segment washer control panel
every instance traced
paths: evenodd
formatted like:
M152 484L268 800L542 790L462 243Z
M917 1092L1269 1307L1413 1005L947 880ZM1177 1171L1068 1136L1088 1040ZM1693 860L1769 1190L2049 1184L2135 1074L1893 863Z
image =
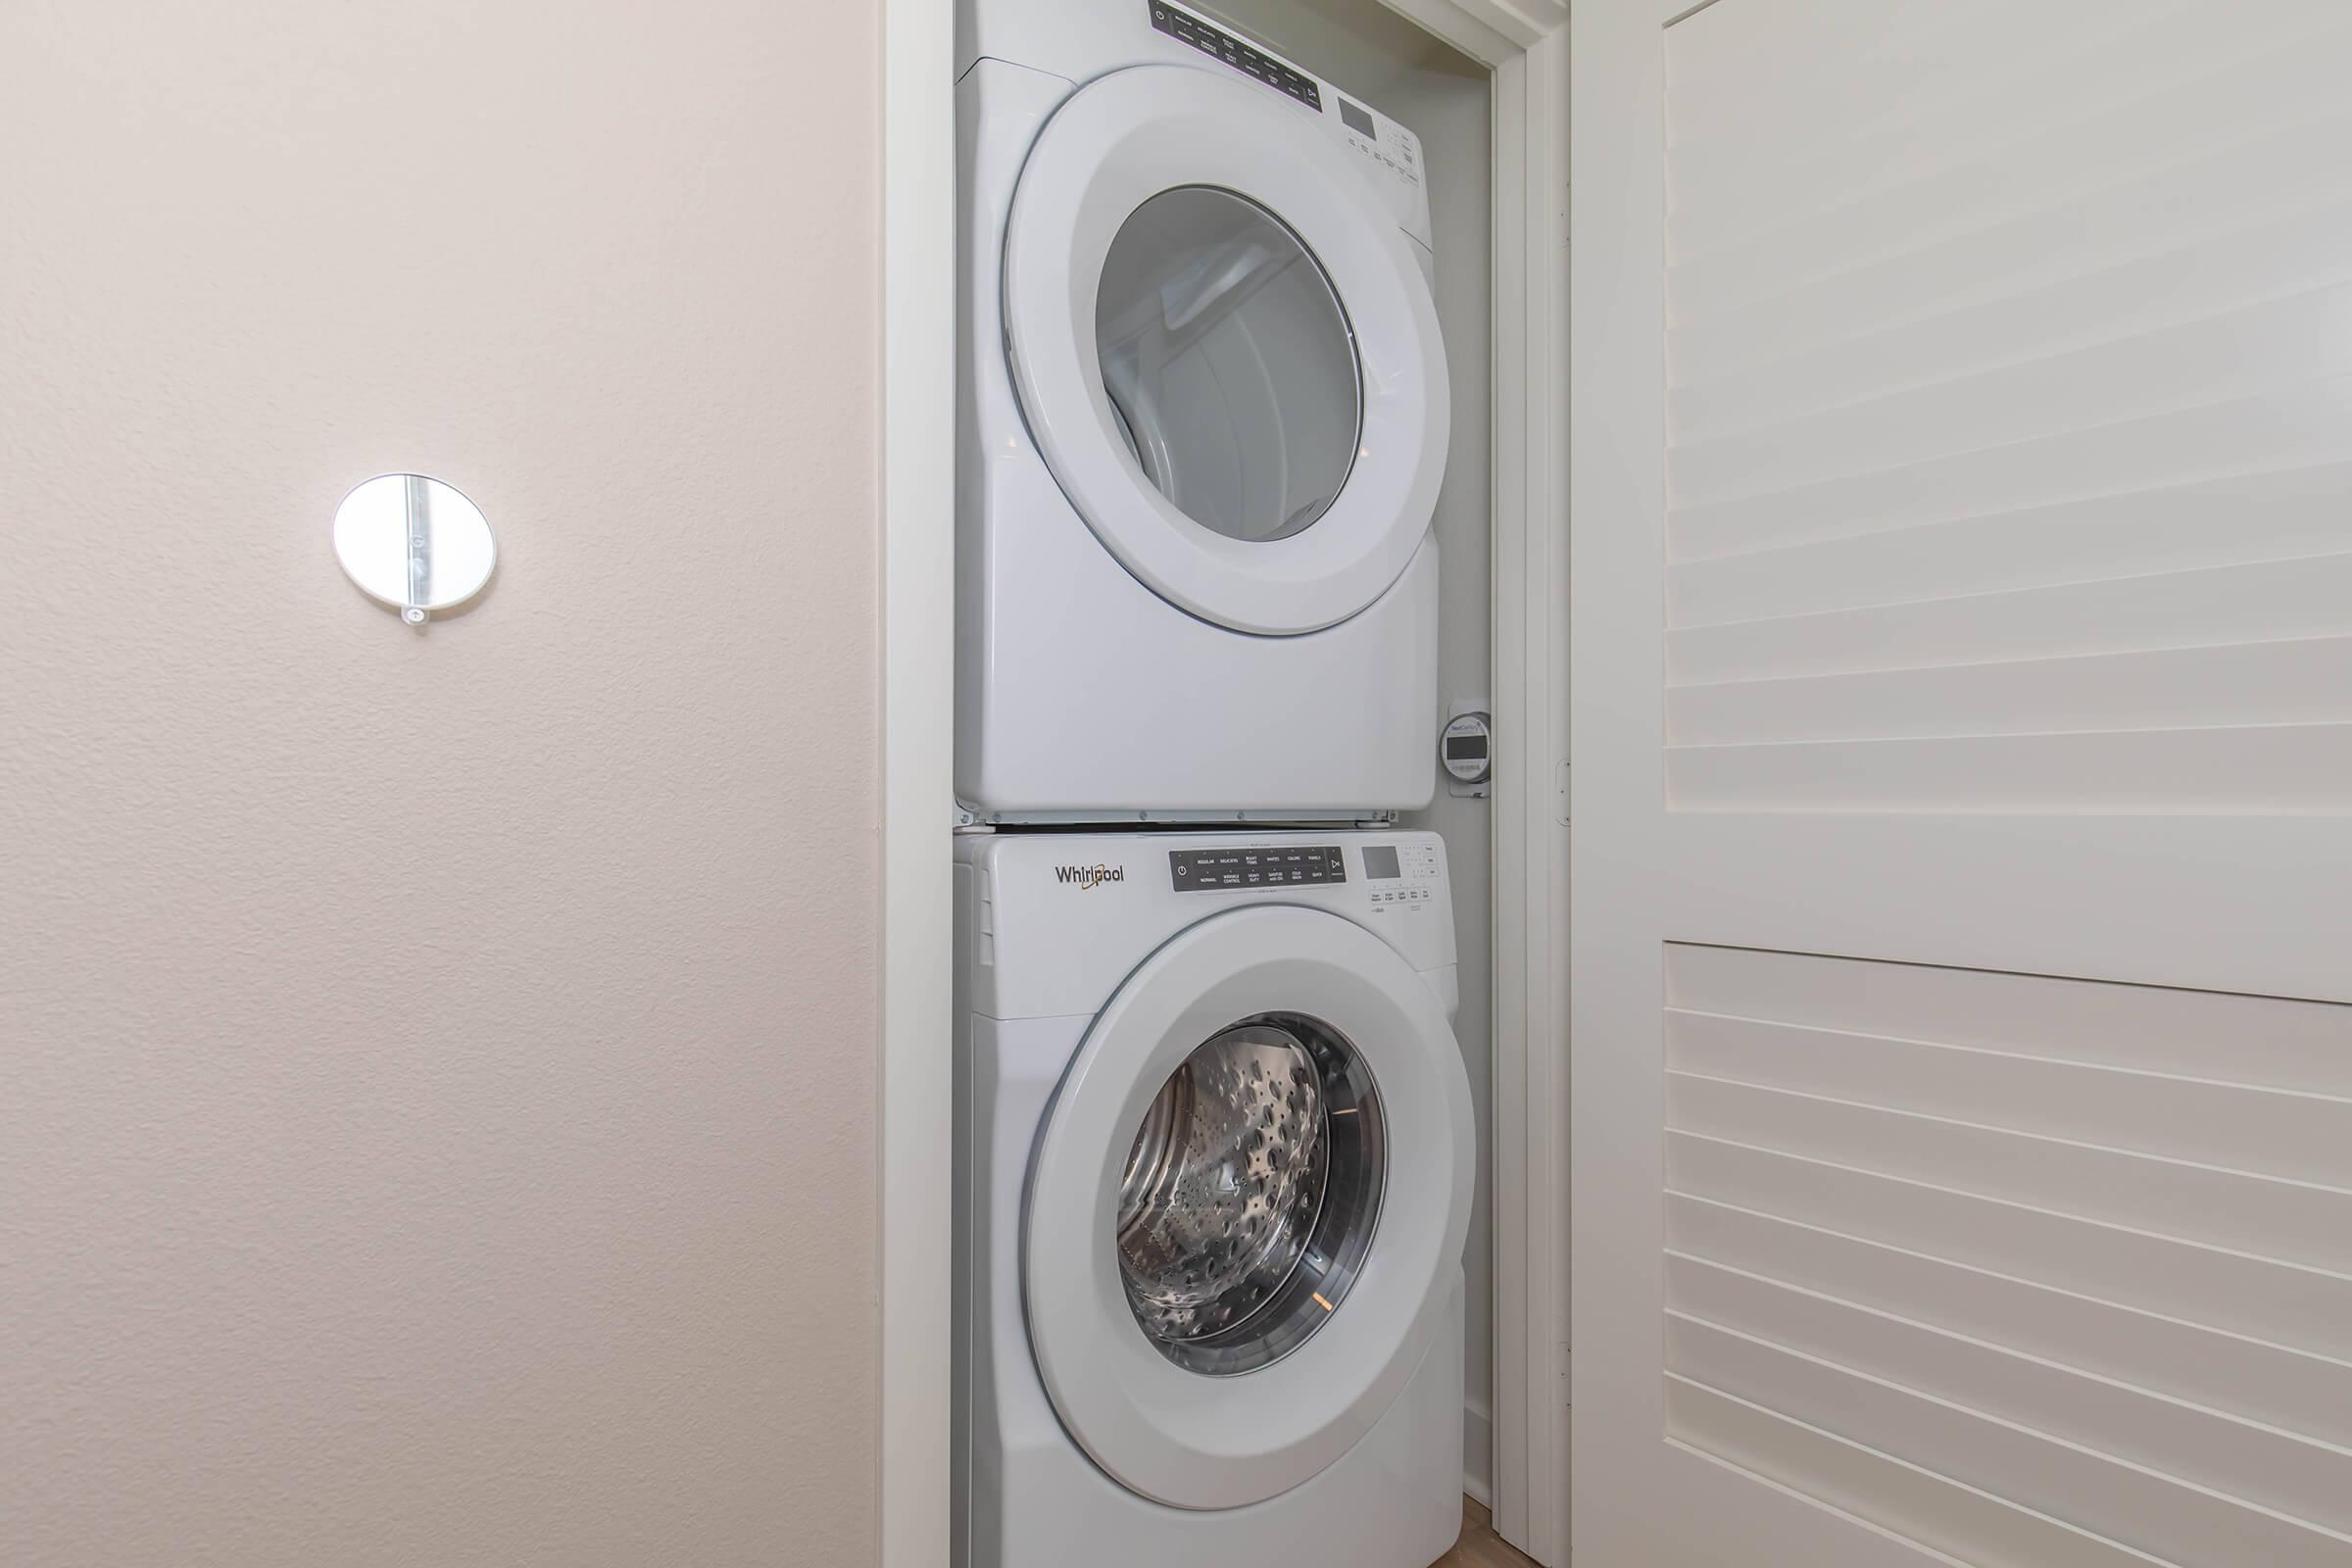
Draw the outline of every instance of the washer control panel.
M1367 898L1375 914L1417 911L1429 907L1439 899L1444 871L1440 851L1429 841L1409 840L1396 844L1366 843L1361 850Z
M1344 854L1340 846L1285 845L1264 847L1171 850L1169 856L1172 887L1178 892L1211 892L1298 885L1344 883L1348 878Z

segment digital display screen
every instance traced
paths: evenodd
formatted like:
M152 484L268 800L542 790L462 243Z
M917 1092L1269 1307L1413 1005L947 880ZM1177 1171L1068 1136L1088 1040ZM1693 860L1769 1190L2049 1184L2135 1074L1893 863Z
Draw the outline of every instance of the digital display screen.
M1447 737L1445 741L1445 756L1447 760L1484 760L1487 755L1487 743L1485 737L1473 735Z
M1367 845L1362 851L1366 879L1397 879L1400 875L1398 852L1395 846Z
M1368 137L1377 137L1376 125L1369 111L1341 96L1338 100L1340 116L1346 127Z

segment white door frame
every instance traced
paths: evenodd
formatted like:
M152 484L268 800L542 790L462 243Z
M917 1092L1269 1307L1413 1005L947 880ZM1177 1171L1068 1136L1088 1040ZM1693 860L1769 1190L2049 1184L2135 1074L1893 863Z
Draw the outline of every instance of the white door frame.
M1540 1563L1565 1565L1569 1545L1567 1083L1567 361L1568 37L1565 0L1382 0L1493 72L1493 667L1494 693L1492 1179L1494 1275L1493 1428L1494 1529Z
M1568 49L1566 0L1381 0L1494 72L1494 1517L1497 1530L1543 1563L1564 1564L1568 1543L1567 1336L1566 375ZM881 1032L878 1133L880 1377L879 1531L883 1568L937 1568L948 1560L952 1199L950 813L953 800L955 291L954 0L883 0L883 422L881 452Z
M954 0L883 0L881 541L880 1059L877 1065L880 1339L878 1536L883 1568L942 1568L949 1558L953 1142L952 1011L953 926L950 811L953 799L956 334Z

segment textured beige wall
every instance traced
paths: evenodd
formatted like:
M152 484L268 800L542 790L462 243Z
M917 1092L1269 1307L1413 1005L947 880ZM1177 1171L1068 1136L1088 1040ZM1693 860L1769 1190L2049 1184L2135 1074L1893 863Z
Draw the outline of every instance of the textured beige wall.
M0 1563L49 1565L857 1564L874 1553L874 1384L875 20L870 7L746 0L244 0L234 5L15 0L0 8ZM485 507L504 547L500 575L478 607L416 636L345 584L327 550L330 510L355 480L404 466L446 477Z

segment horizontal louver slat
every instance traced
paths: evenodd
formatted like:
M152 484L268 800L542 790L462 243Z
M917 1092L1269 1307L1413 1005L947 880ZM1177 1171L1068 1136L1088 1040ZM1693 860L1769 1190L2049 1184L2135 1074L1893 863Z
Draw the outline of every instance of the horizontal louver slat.
M2021 20L1998 7L1939 6L1847 19L1770 2L1669 32L1668 804L1675 810L2351 813L2352 597L2328 589L2352 576L2352 122L2340 86L2352 74L2352 15L2320 0L2176 0L2157 6L2068 6L2016 50Z
M1663 1258L1669 1436L1968 1561L2065 1561L2124 1549L2192 1568L2352 1561L2352 1006L1717 947L1671 947L1665 1023L1665 1254ZM2004 1559L1991 1544L2042 1529L2068 1530L2042 1559Z

